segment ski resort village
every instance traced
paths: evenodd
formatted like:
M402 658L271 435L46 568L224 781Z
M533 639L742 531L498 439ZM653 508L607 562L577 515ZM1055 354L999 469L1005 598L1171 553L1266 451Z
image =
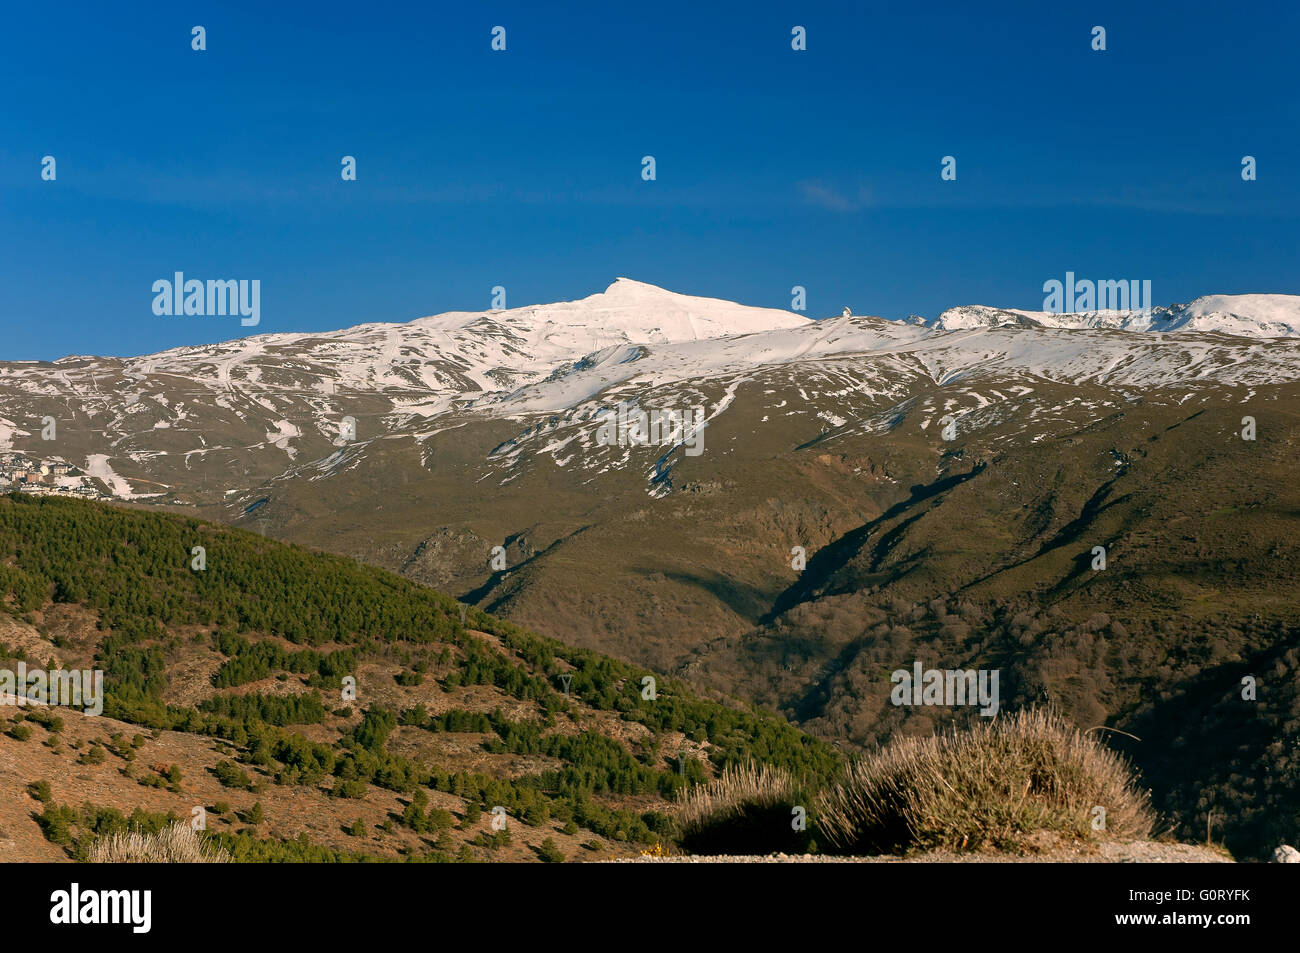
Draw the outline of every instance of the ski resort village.
M101 492L88 476L68 463L58 459L37 459L17 452L0 452L0 492L17 492L27 495L44 495L71 496L89 499L112 499L108 495Z

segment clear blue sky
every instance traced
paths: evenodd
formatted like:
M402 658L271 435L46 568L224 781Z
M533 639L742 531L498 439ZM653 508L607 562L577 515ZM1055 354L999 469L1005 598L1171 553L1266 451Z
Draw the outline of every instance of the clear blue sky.
M262 332L322 329L488 306L491 287L506 286L509 306L585 296L621 274L688 292L788 308L792 285L806 285L811 317L843 308L895 318L970 302L1041 308L1043 281L1065 276L1151 279L1157 304L1209 293L1300 292L1300 86L1295 69L1300 4L1282 3L750 3L203 3L96 3L8 4L0 15L0 359L52 359L70 353L127 355ZM151 284L178 271L194 278L260 278L262 321L254 330L226 317L155 317ZM357 157L358 181L340 180L341 156ZM57 182L40 181L41 156L57 158ZM941 156L957 157L957 181L940 181ZM1241 181L1241 156L1257 157L1258 181ZM507 52L490 51L492 26L507 27ZM642 182L640 158L656 156L658 181ZM793 25L807 27L808 51L790 50ZM193 25L207 28L207 52L190 50ZM1090 49L1092 26L1107 27L1107 51Z

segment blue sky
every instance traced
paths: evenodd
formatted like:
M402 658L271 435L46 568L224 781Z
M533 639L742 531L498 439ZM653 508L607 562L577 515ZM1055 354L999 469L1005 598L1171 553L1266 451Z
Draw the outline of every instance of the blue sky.
M944 4L654 2L645 4L211 3L8 5L0 29L0 359L53 359L70 353L127 355L263 332L328 329L489 305L492 286L505 286L508 306L586 296L622 274L684 292L789 308L791 286L806 286L811 317L852 309L894 318L972 302L1039 309L1043 282L1073 270L1079 277L1150 279L1157 305L1209 293L1300 292L1300 105L1293 57L1300 5L1180 2ZM242 329L236 317L155 317L151 284L180 270L188 277L260 279L261 325ZM340 180L341 156L357 157L357 182ZM941 156L957 157L957 181L940 180ZM641 181L641 156L656 156L657 181ZM1257 157L1258 181L1242 182L1242 156ZM790 50L793 25L807 27L808 50ZM492 26L506 27L507 52L490 50ZM207 28L207 51L190 50L193 25ZM56 157L57 181L40 180L42 156ZM1092 26L1107 28L1107 51L1091 50Z

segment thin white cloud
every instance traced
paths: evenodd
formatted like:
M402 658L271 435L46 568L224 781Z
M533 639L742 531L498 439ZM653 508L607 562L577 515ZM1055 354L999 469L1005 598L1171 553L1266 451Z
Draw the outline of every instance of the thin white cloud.
M806 180L797 184L805 201L810 204L838 212L853 212L872 206L874 202L874 197L870 188L863 186L859 187L855 197L847 196L833 187L814 180Z

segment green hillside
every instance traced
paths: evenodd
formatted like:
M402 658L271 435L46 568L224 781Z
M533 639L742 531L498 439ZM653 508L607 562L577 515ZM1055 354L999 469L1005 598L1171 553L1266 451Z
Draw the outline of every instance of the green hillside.
M51 665L32 640L54 652L61 667L95 666L106 672L105 720L210 739L229 755L214 771L235 791L257 784L324 792L340 804L365 800L376 788L396 793L407 803L396 824L431 835L418 845L376 851L448 860L456 839L439 836L429 796L450 795L462 819L503 806L513 825L588 834L622 845L670 844L675 834L667 809L677 793L735 763L774 763L813 779L825 778L838 764L833 750L768 713L698 697L676 680L541 637L469 607L438 593L387 572L230 528L169 515L60 499L0 498L0 602L30 646L4 645L5 654ZM469 741L445 759L437 754L452 736ZM347 676L356 677L355 702L342 695ZM470 860L494 833L468 844ZM204 569L195 569L196 547L203 547ZM133 803L110 805L129 814Z

